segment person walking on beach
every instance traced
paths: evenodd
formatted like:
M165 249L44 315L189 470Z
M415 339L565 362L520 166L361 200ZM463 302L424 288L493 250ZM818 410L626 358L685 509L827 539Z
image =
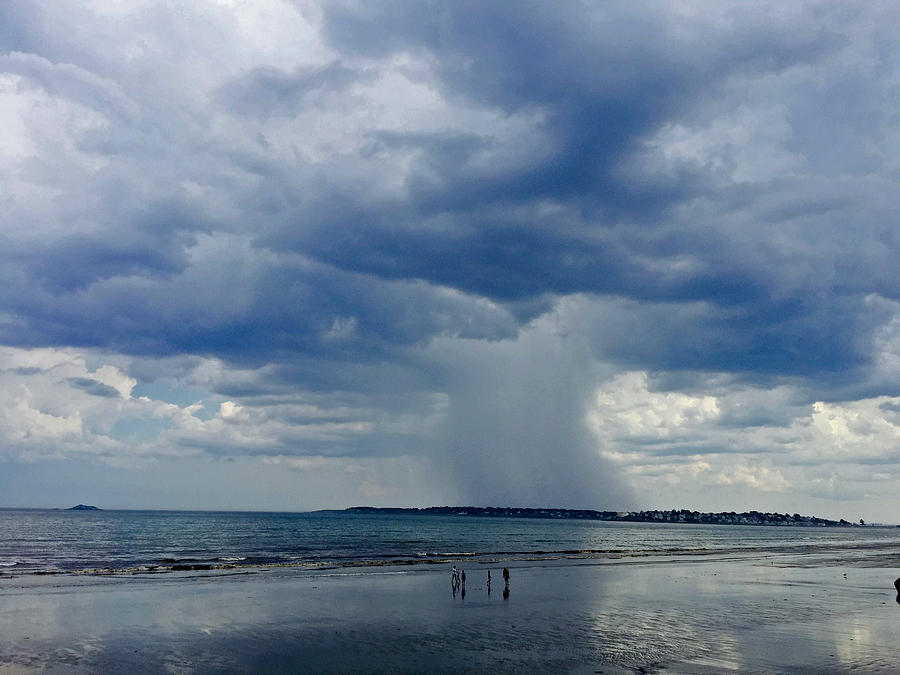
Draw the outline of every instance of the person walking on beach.
M461 584L463 592L465 592L466 579L466 575L465 570L461 570Z
M508 569L504 567L502 573L504 580L505 587L507 587L508 589L509 583L509 573Z
M491 592L491 573L489 569L487 572L487 592L489 596Z

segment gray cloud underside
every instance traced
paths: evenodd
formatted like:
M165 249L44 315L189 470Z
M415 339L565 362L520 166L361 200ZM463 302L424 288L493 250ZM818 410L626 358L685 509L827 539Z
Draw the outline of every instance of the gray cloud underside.
M70 385L88 393L92 395L107 398L119 398L120 394L118 390L101 382L88 378L76 377L78 378L68 378L67 380Z
M620 297L597 348L606 356L651 369L692 368L802 374L852 370L867 362L871 331L885 318L862 301L869 294L896 299L900 280L892 258L897 236L887 149L890 89L877 74L895 65L880 30L887 8L811 10L799 5L787 14L737 5L689 18L622 4L548 6L380 3L377 8L331 3L324 7L323 32L338 58L320 67L283 71L271 66L252 69L218 86L207 110L175 88L171 99L86 43L61 41L52 18L25 4L7 7L4 66L34 88L94 108L109 122L77 139L82 150L101 155L109 165L86 177L66 177L36 156L33 179L54 184L69 194L41 215L59 225L29 236L22 213L7 211L3 230L17 235L4 243L2 309L17 319L0 327L3 342L20 345L77 344L137 353L196 352L264 361L290 353L330 355L326 334L343 317L353 317L356 334L340 351L353 362L442 335L501 339L547 306L516 304L575 292ZM333 104L327 96L372 78L377 64L404 52L430 59L429 84L451 104L510 116L533 111L529 145L477 127L439 132L363 130L371 141L356 152L311 165L274 158L252 142L260 120ZM699 129L744 107L771 103L782 110L791 132L777 148L802 160L786 174L769 171L758 180L728 180L746 147L727 145L721 158L679 162L654 154L652 139L671 128ZM218 251L210 261L196 255L199 235L221 232L250 237L245 249ZM177 188L184 179L234 194L227 215ZM402 155L411 162L400 189L386 193L373 175ZM236 139L203 130L200 115L232 117L248 138ZM867 32L863 45L847 41L846 21ZM826 151L838 135L842 153Z

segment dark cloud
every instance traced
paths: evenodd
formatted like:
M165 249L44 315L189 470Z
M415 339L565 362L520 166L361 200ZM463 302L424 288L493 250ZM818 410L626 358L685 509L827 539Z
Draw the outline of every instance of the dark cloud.
M75 293L60 303L38 296L8 302L23 319L4 339L18 343L109 346L130 353L177 352L280 358L287 352L322 356L339 349L345 360L356 361L443 335L495 339L510 336L536 312L502 311L433 289L434 285L521 308L550 297L581 293L628 298L638 304L609 319L597 338L598 354L640 367L813 373L856 368L867 359L866 336L879 321L858 306L867 292L896 298L899 276L889 271L894 229L884 226L863 250L849 246L857 233L875 230L870 187L844 178L838 191L819 174L777 185L730 184L721 190L721 177L702 164L675 178L636 177L622 168L648 153L647 141L672 124L697 125L748 103L729 90L734 79L755 83L836 59L848 47L839 30L842 12L804 15L810 29L799 34L777 15L732 5L707 17L573 3L522 8L518 3L424 5L400 2L370 6L336 3L324 7L323 33L340 57L322 66L249 68L218 87L215 103L237 116L290 118L310 104L331 115L325 95L374 78L374 63L405 52L424 55L433 67L431 83L453 102L509 116L533 111L533 145L486 128L433 132L367 129L370 144L355 158L336 158L308 174L250 150L206 145L203 155L162 168L148 157L115 155L154 172L156 187L174 192L176 169L217 182L222 158L256 177L233 193L242 211L218 223L179 196L137 215L122 213L115 184L109 184L97 216L118 219L98 234L74 233L42 242L18 258L29 278L55 293ZM98 103L102 111L141 106L121 125L133 140L165 149L131 120L167 121L164 137L178 144L197 127L190 119L146 98L130 83L54 65L37 53L9 56L7 66L49 94ZM223 293L198 293L195 287L229 283L223 272L205 268L192 280L189 253L197 242L194 232L220 229L253 231L257 245L276 256L263 263L248 249L240 265L254 265L240 305ZM410 156L402 196L387 196L372 182L380 160ZM861 98L872 82L850 83L837 66L832 83L809 96L825 101ZM865 138L872 114L842 107L843 129ZM287 249L325 265L299 265L277 257ZM797 106L795 128L808 132L809 109ZM120 133L114 126L92 141L104 147ZM108 319L123 328L106 336L94 327ZM806 137L797 133L792 144L807 151ZM848 217L860 226L840 228ZM784 241L775 249L769 234Z
M651 456L663 458L704 456L702 455L729 453L729 448L713 443L705 443L701 442L693 443L688 442L686 443L667 444L663 447L649 451ZM742 455L767 454L771 452L770 448L762 448L742 447L738 452Z
M272 247L292 247L342 268L360 270L382 278L420 278L505 302L543 294L596 293L675 304L659 308L647 324L628 317L623 334L658 333L667 344L618 338L603 352L641 366L801 372L854 369L866 360L865 337L878 318L860 310L861 297L875 290L893 298L897 279L884 256L892 245L857 253L850 247L856 236L838 224L850 217L869 231L872 212L864 182L835 187L811 175L804 181L793 178L782 186L742 184L712 191L721 179L696 172L690 182L639 185L619 169L644 151L641 144L667 124L697 122L733 79L771 78L828 59L847 47L834 16L805 16L816 29L799 36L776 18L730 6L722 23L709 22L709 34L681 32L678 18L632 14L622 5L590 10L574 2L551 9L471 5L430 8L394 2L373 10L355 5L329 5L325 31L339 50L381 58L413 48L433 54L439 64L439 82L455 95L511 113L532 106L544 112L533 133L548 142L549 153L529 161L527 144L516 149L525 159L512 168L476 161L497 149L491 137L379 133L372 136L382 148L415 148L417 160L407 182L409 202L372 203L351 195L333 196L263 242ZM672 325L698 301L708 304L698 325ZM549 217L536 216L544 199L566 206ZM686 256L695 259L695 270L672 274L668 270ZM719 202L709 213L684 211L699 199ZM768 231L784 240L781 249L765 250ZM664 333L657 328L659 318L671 329ZM746 236L755 229L763 235L759 240ZM810 230L810 217L821 227Z
M96 380L90 378L78 377L73 377L66 380L70 385L74 387L94 396L109 398L120 398L120 392L112 387Z
M74 235L58 241L48 250L40 252L36 264L30 269L35 281L46 286L50 291L57 292L83 290L95 282L114 277L140 276L144 277L171 276L186 269L187 261L183 246L176 244L161 247L149 236L131 242L107 238L98 238Z
M336 61L323 67L299 69L289 73L272 67L259 67L223 85L219 95L221 102L231 111L237 114L265 118L275 115L289 117L295 116L301 107L314 104L313 97L323 95L329 91L342 90L363 78L364 74L346 67Z
M41 15L40 9L32 2L13 2L4 3L0 10L0 46L6 51L39 52L53 49L53 43L47 37L44 27L44 19Z
M461 156L427 153L422 165L445 167L436 180L424 181L419 177L433 172L415 171L410 184L417 203L430 210L458 209L467 204L549 198L570 199L590 208L612 208L627 216L645 209L652 196L618 179L615 169L653 130L696 109L697 101L718 95L717 89L735 74L775 74L835 48L839 39L820 24L800 34L777 20L767 20L766 12L745 12L732 4L720 21L696 15L691 22L667 12L654 13L622 3L597 5L569 2L523 7L516 2L437 4L392 1L373 9L354 3L330 3L325 10L325 32L340 51L382 58L414 49L429 53L437 64L438 83L452 95L508 114L527 109L540 110L542 120L534 133L549 140L549 153L510 172L505 166L475 170ZM516 150L523 155L530 149L525 144Z
M15 302L31 315L26 323L0 326L4 341L22 346L65 344L110 348L132 353L164 356L173 353L216 355L232 361L261 364L272 359L294 361L311 359L321 364L337 360L351 364L389 357L401 348L422 343L436 335L493 339L514 336L516 328L514 318L501 307L472 299L449 289L434 288L420 282L375 282L364 276L340 272L316 265L278 264L240 269L240 263L229 254L219 260L211 260L204 269L151 286L146 279L119 279L85 288L75 304L69 295L59 293L59 283L46 292L15 297ZM93 266L77 269L85 254L75 249L68 251L71 260L54 260L60 266L47 271L62 279L83 279L86 274L134 273L136 263L123 255L109 257L112 271ZM320 376L329 378L340 376L330 368ZM86 309L94 320L84 321Z

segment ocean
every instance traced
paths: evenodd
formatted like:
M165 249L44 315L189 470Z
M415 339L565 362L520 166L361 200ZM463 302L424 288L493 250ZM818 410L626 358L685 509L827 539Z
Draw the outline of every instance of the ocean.
M452 516L360 514L335 511L300 513L138 511L89 511L0 509L0 576L75 573L118 574L185 572L213 569L277 567L375 567L471 561L479 563L577 559L616 560L626 558L763 552L820 555L840 549L844 556L869 551L900 541L900 529L891 527L797 527L631 523L576 520L496 518Z

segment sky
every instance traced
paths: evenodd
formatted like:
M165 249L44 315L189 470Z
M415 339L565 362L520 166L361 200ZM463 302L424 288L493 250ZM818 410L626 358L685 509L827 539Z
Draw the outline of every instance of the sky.
M0 506L302 510L354 506L503 505L611 509L760 510L895 523L900 509L900 54L896 36L900 6L891 2L628 2L197 0L7 0L0 5Z

